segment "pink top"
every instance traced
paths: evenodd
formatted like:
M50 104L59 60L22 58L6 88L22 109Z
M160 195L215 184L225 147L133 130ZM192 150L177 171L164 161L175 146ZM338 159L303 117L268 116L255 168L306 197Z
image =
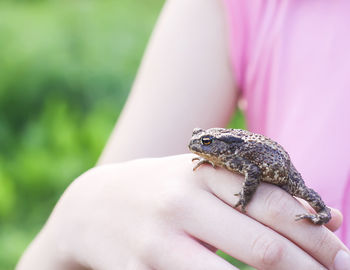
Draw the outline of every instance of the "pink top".
M282 144L288 151L295 166L301 173L307 185L319 192L327 204L341 210L344 215L343 225L336 233L349 247L350 243L350 0L328 0L312 1L290 0L225 0L230 28L231 50L235 78L247 103L246 112L249 130L267 135Z

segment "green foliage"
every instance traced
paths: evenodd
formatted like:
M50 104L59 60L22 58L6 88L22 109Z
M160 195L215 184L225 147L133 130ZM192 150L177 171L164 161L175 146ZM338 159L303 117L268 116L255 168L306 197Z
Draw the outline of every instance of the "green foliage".
M228 126L228 128L245 129L246 129L246 124L244 115L242 111L243 110L238 109L234 114Z
M223 252L219 250L218 252L217 250L217 254L225 259L232 264L238 268L242 270L254 270L254 268L247 265L235 259Z
M0 199L0 270L13 269L21 253L41 228L59 197L72 180L95 164L116 120L129 91L149 35L163 2L159 0L130 1L124 0L68 0L8 0L0 2ZM245 117L240 113L233 119L233 125L242 127Z
M12 269L22 252L44 223L58 198L73 179L96 163L98 157L125 101L148 38L162 3L160 0L138 1L4 1L0 2L0 188L0 270Z

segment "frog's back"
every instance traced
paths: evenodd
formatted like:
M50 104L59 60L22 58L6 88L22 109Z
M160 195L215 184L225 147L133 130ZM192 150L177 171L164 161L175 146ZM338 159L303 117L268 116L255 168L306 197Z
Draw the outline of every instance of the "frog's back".
M276 142L262 135L253 133L245 130L235 129L231 129L232 135L239 137L245 141L244 145L236 152L236 156L237 155L247 160L256 165L261 169L262 173L262 181L273 183L279 185L284 185L287 181L290 168L290 158L287 152L283 148L283 147Z

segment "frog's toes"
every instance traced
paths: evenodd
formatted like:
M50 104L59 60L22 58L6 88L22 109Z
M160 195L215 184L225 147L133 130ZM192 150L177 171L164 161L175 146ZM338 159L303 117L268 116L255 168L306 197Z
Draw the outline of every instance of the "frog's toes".
M246 209L247 202L243 196L242 197L241 193L238 193L233 195L238 196L239 196L239 197L238 201L234 204L234 208L236 208L240 206L241 206L241 210L244 214L246 212L245 207Z
M245 213L246 211L246 205L247 205L245 201L240 199L239 200L234 206L234 208L236 208L240 206L241 206L241 212Z
M308 219L313 223L319 225L321 225L327 223L330 219L330 218L327 214L323 213L319 213L317 214L302 214L296 215L295 220L297 221L303 219Z
M193 167L193 171L197 169L197 168L203 164L211 164L215 169L215 164L212 162L208 160L201 157L195 157L191 160L193 161L198 160L197 164Z

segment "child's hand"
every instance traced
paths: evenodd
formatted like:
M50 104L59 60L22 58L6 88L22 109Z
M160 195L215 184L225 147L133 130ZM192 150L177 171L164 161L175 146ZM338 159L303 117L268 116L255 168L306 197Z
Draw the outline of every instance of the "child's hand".
M176 270L189 269L194 270L237 269L214 253L216 247L258 269L334 269L334 260L339 250L347 250L334 234L324 226L316 226L306 221L294 221L295 215L305 210L301 204L287 193L275 186L267 184L261 184L252 200L247 207L247 216L232 207L238 199L233 195L240 190L243 178L225 170L204 166L193 172L192 154L162 158L137 160L120 164L100 166L89 171L77 179L67 190L60 200L43 230L24 256L18 269L62 269L80 265L94 269ZM341 214L337 211L332 211L333 220L327 225L334 230L341 224ZM30 267L28 260L33 262Z

